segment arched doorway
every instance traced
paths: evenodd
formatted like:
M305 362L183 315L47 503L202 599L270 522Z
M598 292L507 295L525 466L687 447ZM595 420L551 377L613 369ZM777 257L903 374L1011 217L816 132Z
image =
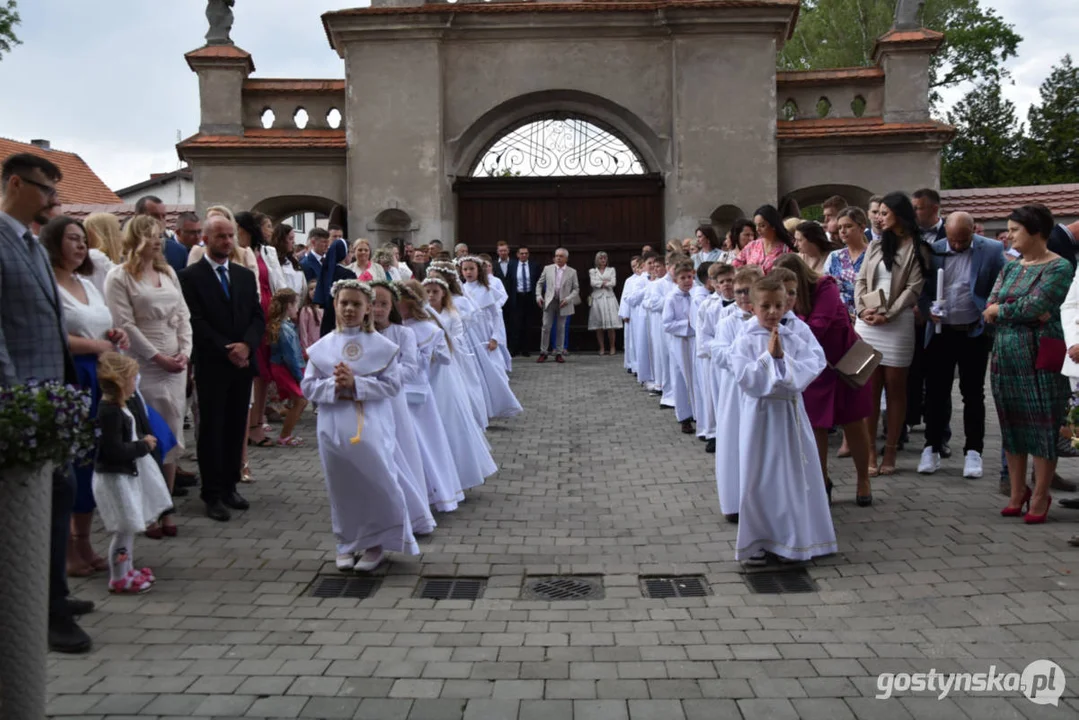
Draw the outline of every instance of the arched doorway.
M457 240L467 243L472 251L494 254L497 242L504 239L514 252L523 245L529 247L532 259L544 266L552 261L554 250L563 246L570 252L570 264L578 271L582 300L570 324L570 346L576 349L593 349L595 335L587 330L589 282L588 272L598 251L605 251L618 276L617 293L630 272L630 259L644 245L663 243L663 179L658 173L652 172L642 154L618 130L601 120L577 113L549 112L526 117L504 128L475 155L467 177L458 177L453 187L457 197ZM539 332L537 327L529 344L538 345Z
M306 244L307 234L316 227L328 228L331 224L340 226L347 237L347 212L345 208L332 200L317 196L288 195L266 198L256 203L252 210L268 215L275 224L286 223L292 226L296 234L296 242Z

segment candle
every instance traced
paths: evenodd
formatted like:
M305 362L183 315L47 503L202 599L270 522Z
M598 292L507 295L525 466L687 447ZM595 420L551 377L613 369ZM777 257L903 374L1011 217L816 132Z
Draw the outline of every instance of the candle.
M937 301L938 306L943 303L944 297L944 271L941 267L937 272L936 303ZM935 333L940 334L942 331L942 324L938 321L935 325Z

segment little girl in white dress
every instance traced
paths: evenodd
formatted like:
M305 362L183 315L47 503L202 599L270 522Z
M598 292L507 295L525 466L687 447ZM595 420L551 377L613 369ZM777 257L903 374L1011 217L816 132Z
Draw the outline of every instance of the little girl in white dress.
M109 551L109 593L134 594L149 591L155 579L149 568L135 569L132 558L134 535L142 532L172 506L171 495L152 453L158 441L150 434L137 439L135 429L135 418L125 406L127 401L135 392L140 365L135 359L108 351L99 357L98 380L103 394L98 410L98 421L101 432L92 486L99 514L107 530L113 533Z

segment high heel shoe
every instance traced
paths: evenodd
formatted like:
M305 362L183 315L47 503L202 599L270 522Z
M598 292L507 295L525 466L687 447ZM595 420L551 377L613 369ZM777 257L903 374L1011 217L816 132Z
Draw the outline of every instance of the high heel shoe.
M1052 498L1048 496L1047 501L1045 514L1035 515L1028 511L1023 517L1025 524L1041 524L1046 522L1052 502Z
M1031 488L1027 487L1024 495L1018 507L1013 508L1009 506L1001 510L1000 514L1005 517L1018 517L1024 515L1024 507L1028 507L1032 494Z

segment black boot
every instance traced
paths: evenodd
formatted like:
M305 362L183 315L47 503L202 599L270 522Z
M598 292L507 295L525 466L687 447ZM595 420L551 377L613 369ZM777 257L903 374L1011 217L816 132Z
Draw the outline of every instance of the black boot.
M48 630L49 649L56 652L71 654L83 654L89 652L92 646L91 638L71 617L61 618L50 618Z
M705 449L706 453L716 453L716 443L715 438L710 438L712 439L708 439Z

